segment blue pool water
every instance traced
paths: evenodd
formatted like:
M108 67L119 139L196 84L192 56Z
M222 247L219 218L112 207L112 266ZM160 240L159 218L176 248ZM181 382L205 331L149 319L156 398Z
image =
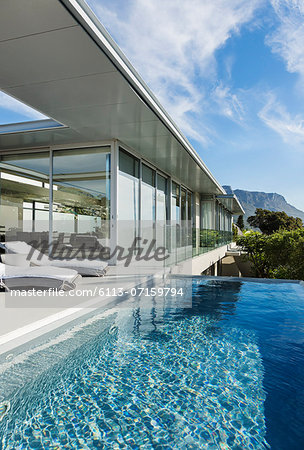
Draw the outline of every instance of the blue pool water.
M0 424L2 449L187 449L258 449L267 448L292 450L304 448L304 288L297 283L265 283L197 278L171 279L168 285L184 289L185 298L162 297L131 299L104 315L96 316L84 326L77 325L63 335L51 339L47 345L40 342L38 352L27 351L19 360L0 375L0 383L7 383L6 391L11 408ZM26 373L33 373L38 366L42 367L39 374L25 383ZM20 388L11 388L18 383Z

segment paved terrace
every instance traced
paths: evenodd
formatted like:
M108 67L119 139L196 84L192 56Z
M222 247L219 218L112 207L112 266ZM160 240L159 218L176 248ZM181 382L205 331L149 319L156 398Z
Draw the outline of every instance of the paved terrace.
M225 256L227 249L234 245L229 244L215 249L206 253L171 266L166 268L162 265L154 266L150 263L134 262L128 268L121 265L109 267L105 277L83 277L75 291L66 292L63 296L57 296L46 294L42 296L16 296L9 293L0 292L0 355L5 353L39 336L97 309L102 308L117 300L118 288L125 292L136 286L141 287L160 283L168 273L196 275L200 275L202 271L209 267ZM104 290L105 296L98 295L100 290ZM77 291L77 295L73 293Z
M25 343L70 321L87 314L96 309L104 307L114 301L119 288L125 292L135 287L149 286L161 282L169 270L162 267L152 267L135 264L129 267L117 266L110 266L105 277L83 277L75 291L65 292L63 296L55 296L45 292L43 296L16 296L11 293L0 292L0 355L13 350L16 347ZM102 290L106 293L102 297L98 293Z

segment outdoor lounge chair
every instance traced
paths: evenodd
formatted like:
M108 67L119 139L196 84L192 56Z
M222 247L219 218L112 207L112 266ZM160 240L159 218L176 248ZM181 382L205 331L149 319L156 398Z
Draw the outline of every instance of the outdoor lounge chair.
M32 289L39 289L44 290L48 289L59 290L70 290L75 289L77 283L81 280L81 276L76 271L69 269L65 269L54 267L24 267L12 266L0 263L0 287L8 291L15 289L25 290Z
M30 255L29 263L33 266L51 266L71 269L77 271L80 275L89 276L97 276L99 277L105 275L108 265L106 262L98 260L78 259L75 258L71 259L54 259L46 255L41 254L40 250L35 249L30 245L21 241L11 241L13 242L0 243L1 247L8 253Z

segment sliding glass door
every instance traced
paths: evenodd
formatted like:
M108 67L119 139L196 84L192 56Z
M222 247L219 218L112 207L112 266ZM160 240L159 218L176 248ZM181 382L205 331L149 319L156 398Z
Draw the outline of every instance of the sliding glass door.
M111 152L109 147L86 148L40 152L26 152L14 155L3 155L0 159L0 231L2 240L35 241L43 239L47 243L49 239L49 229L53 230L53 240L64 235L66 244L80 246L81 240L90 246L97 245L109 245L110 231L110 172ZM53 189L50 196L50 180L53 180ZM50 208L50 199L52 203Z
M157 222L161 223L165 223L168 219L168 204L167 198L168 200L167 187L167 178L166 178L159 174L157 174L157 215L156 213L157 218Z
M156 238L155 230L156 210L156 188L155 184L156 178L156 171L142 163L141 193L141 232L142 242L147 241L147 247L149 247L152 241L152 240Z
M110 231L110 164L111 158L110 147L98 147L94 148L85 148L69 150L59 150L53 152L53 238L63 233L70 236L70 244L81 245L81 242L94 244L109 245Z
M156 235L157 247L163 247L168 248L167 235L168 237L168 219L169 221L168 212L168 179L161 175L157 173L156 206Z
M119 163L118 186L118 243L123 247L128 248L134 241L135 237L139 236L139 160L120 148L119 153Z

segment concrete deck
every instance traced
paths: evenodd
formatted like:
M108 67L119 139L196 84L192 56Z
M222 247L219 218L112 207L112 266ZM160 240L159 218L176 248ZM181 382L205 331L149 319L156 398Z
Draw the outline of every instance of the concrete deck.
M130 267L114 266L109 268L106 277L84 277L74 291L66 292L61 296L55 296L45 292L43 296L15 296L12 292L0 292L0 355L10 351L19 346L43 334L61 326L68 322L85 315L96 309L105 307L117 299L118 290L123 294L124 298L128 297L132 288L161 282L167 273L168 269L134 265Z

